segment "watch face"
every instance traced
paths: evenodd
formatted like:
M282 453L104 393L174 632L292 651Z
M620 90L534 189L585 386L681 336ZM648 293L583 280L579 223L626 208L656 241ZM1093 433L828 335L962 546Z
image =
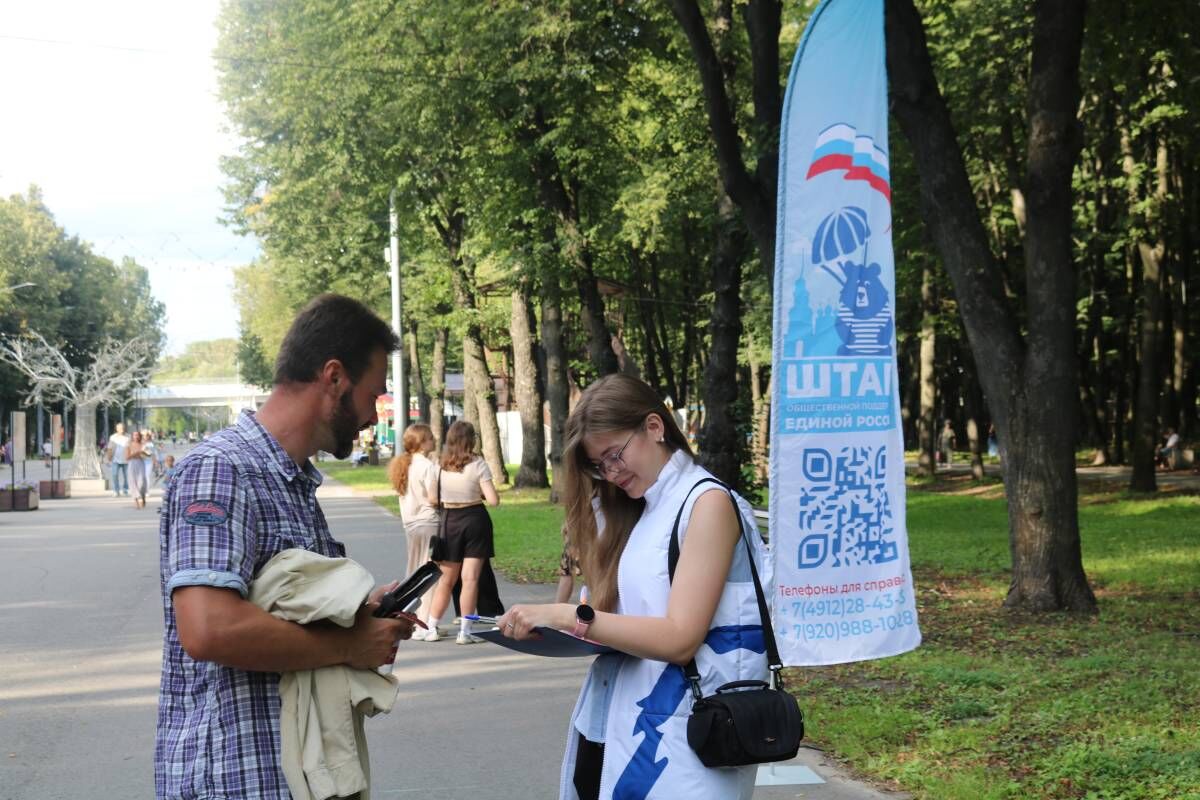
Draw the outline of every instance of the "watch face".
M580 604L576 610L576 616L578 620L584 623L590 623L594 620L595 612L593 608L585 604Z

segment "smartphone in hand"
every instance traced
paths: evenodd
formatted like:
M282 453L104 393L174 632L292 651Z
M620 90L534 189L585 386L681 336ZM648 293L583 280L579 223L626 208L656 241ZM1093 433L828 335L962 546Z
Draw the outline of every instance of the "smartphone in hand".
M377 608L374 612L375 617L389 617L413 611L418 607L422 596L437 583L443 573L436 563L429 561L420 567L394 590L383 595Z

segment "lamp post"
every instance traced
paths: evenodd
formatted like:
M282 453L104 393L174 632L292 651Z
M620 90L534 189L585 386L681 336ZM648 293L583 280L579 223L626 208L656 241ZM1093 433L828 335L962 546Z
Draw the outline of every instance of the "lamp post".
M400 349L392 353L393 393L393 428L395 435L392 451L395 455L401 447L401 438L408 422L408 395L403 366L404 337L402 331L402 291L399 260L398 217L395 202L395 187L389 192L389 220L390 246L388 250L391 284L391 305L392 327L400 342Z

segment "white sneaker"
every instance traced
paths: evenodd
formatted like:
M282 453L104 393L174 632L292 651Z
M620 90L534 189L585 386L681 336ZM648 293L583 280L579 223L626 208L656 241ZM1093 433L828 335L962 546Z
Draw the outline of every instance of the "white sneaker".
M483 642L484 640L474 636L472 634L460 631L456 638L456 644L461 645L473 644Z
M430 642L437 642L441 638L436 627L431 629L419 631L419 636L415 632L413 638L419 641Z

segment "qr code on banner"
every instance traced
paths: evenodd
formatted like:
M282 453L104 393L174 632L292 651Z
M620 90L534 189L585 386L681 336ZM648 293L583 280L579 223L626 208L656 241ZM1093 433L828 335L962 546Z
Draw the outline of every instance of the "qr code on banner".
M835 567L885 563L898 559L894 519L887 489L886 444L875 447L844 447L834 452L820 448L808 448L803 451L802 466L804 480L800 492L800 528L802 533L798 556L799 568Z

